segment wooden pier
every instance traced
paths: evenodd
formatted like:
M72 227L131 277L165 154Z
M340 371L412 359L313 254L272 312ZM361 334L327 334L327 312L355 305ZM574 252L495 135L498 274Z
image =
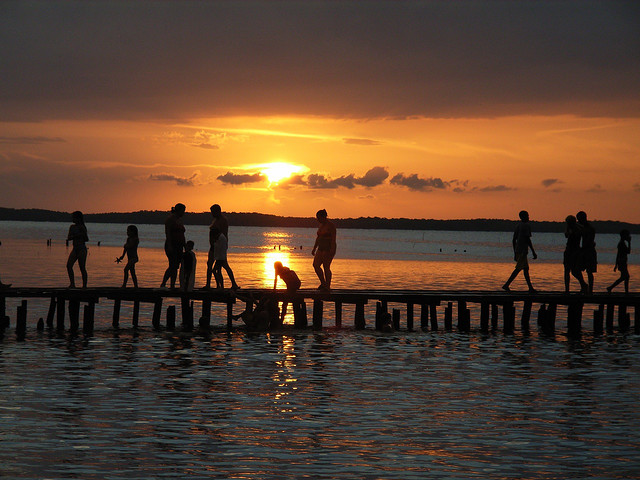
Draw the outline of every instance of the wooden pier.
M602 293L588 295L553 292L446 291L416 290L333 290L329 292L303 289L293 296L282 290L261 289L223 290L197 290L190 292L162 289L91 288L87 289L49 288L11 288L0 290L0 339L12 323L7 311L7 298L20 302L16 310L15 331L18 339L24 339L27 333L28 299L38 298L49 301L48 314L37 321L37 330L82 332L87 335L93 334L96 303L112 302L112 328L119 329L121 322L121 306L124 302L133 304L131 326L135 328L140 325L140 304L153 305L151 324L154 329L176 329L176 305L167 306L162 326L163 303L168 300L179 304L182 330L211 329L211 309L213 304L226 305L226 329L233 330L241 313L260 313L263 317L262 329L277 330L283 327L279 313L282 302L287 302L294 313L294 328L322 329L327 326L343 327L344 305L353 309L353 329L360 330L368 327L383 331L420 331L455 330L465 332L472 331L472 308L476 311L474 328L484 332L500 331L511 335L518 327L523 332L530 332L532 315L536 320L536 329L552 336L556 331L558 307L566 307L566 335L579 336L584 326L583 310L587 307L592 311L591 330L595 335L615 331L640 333L640 294ZM324 304L332 304L335 317L333 324L324 321ZM311 324L308 320L308 304L311 304ZM366 305L371 305L367 319ZM195 324L196 311L201 312Z

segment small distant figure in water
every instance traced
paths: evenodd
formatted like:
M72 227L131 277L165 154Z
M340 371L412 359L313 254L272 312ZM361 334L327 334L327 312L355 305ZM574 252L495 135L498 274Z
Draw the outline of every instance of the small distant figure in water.
M565 236L567 240L563 258L565 291L566 293L570 293L570 275L573 275L579 282L583 293L588 293L588 286L583 277L580 266L580 250L581 232L575 216L570 215L565 218L566 229L565 230Z
M523 210L519 214L520 220L515 229L512 241L514 253L514 259L516 265L511 275L507 281L502 287L505 291L510 291L510 284L522 270L530 292L535 292L531 282L529 274L528 255L528 250L531 249L533 259L538 259L531 241L531 228L529 222L529 216L528 212Z
M620 233L620 240L617 247L616 263L614 267L614 273L616 270L620 272L620 277L611 285L607 288L607 292L611 293L612 290L620 283L624 282L624 287L625 293L629 293L629 285L630 275L628 269L628 255L631 251L630 242L631 242L631 238L629 230L623 229Z
M89 240L87 230L83 220L83 214L79 211L72 212L72 219L73 223L70 227L68 233L67 242L71 241L73 246L72 251L70 252L66 266L70 282L69 288L75 288L75 283L73 267L77 260L81 272L83 288L87 288L88 276L86 266L87 253L88 253L86 244Z
M171 209L171 213L165 222L165 252L169 264L162 281L161 288L166 287L167 280L170 284L171 289L175 289L176 282L179 268L182 260L182 256L186 241L185 238L185 228L182 219L186 210L185 204L179 203Z
M127 238L123 248L123 252L121 256L116 258L116 263L120 263L124 258L126 254L127 258L127 262L124 268L124 276L122 288L126 288L130 272L134 287L134 288L138 288L138 284L135 269L135 264L139 261L137 250L138 252L139 241L138 228L134 225L129 225L127 228Z
M595 238L596 231L587 219L587 215L584 211L580 211L576 215L577 220L581 233L580 265L582 270L586 271L588 284L588 293L593 293L594 283L594 275L597 271L597 256Z
M210 208L213 220L210 226L209 239L210 247L207 265L207 278L205 288L210 288L212 273L216 281L216 288L224 288L224 282L221 271L224 268L231 282L231 288L235 290L240 288L236 282L233 272L227 261L228 241L228 231L229 227L227 218L222 213L221 208L218 204L214 204Z
M0 289L4 288L8 288L11 287L11 284L7 284L3 283L0 281ZM1 241L0 244L1 246Z
M332 274L330 267L336 252L337 247L336 238L336 229L335 224L328 219L327 211L323 209L316 212L316 218L320 224L317 233L317 237L311 253L314 257L313 266L316 273L320 281L318 289L325 290L330 290L331 286Z
M195 281L195 276L197 260L194 251L193 253L194 243L192 240L186 242L185 249L182 258L180 270L180 285L182 290L187 291L191 291L194 289Z
M285 266L281 262L277 261L274 264L275 273L274 286L274 290L276 290L277 282L279 276L284 281L288 293L293 295L297 292L301 285L301 282L295 271ZM282 305L281 320L283 322L286 315L288 304L285 300Z

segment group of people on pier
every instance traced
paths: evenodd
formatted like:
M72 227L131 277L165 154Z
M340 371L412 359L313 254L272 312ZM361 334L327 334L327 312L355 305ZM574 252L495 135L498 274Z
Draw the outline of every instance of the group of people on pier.
M186 231L182 218L186 211L186 205L179 203L174 206L165 222L165 241L164 248L168 263L160 287L175 289L179 277L181 289L188 291L194 289L196 262L193 240L186 241ZM213 220L209 227L209 249L207 261L206 282L205 289L210 289L212 276L217 289L224 288L223 268L228 275L233 290L240 289L227 259L229 222L218 204L213 204L210 209ZM320 224L312 251L314 269L320 281L319 289L330 290L332 277L331 264L336 252L336 226L329 218L325 209L317 211L316 218ZM67 270L70 282L69 288L76 288L73 266L77 262L82 276L82 287L87 288L88 276L86 268L88 234L81 211L75 211L72 215L72 223L70 227L67 240L73 244L67 263ZM127 229L127 237L121 256L116 258L117 264L127 257L122 287L126 287L130 275L135 289L139 287L135 267L139 259L138 254L139 239L137 226L129 225ZM279 276L285 282L288 290L293 292L300 288L300 281L294 272L277 261L274 266L276 283Z
M596 233L595 229L587 219L587 215L583 210L574 215L567 216L565 220L565 236L567 240L563 258L565 292L569 294L571 276L578 280L581 293L593 293L594 285L594 275L597 271L597 257L595 237ZM516 226L512 241L514 255L515 267L510 276L502 287L506 291L510 291L510 285L516 277L522 271L530 292L535 292L529 274L528 253L530 249L534 260L538 258L531 240L532 234L529 222L529 213L524 210L519 212L520 221ZM630 244L631 240L630 232L624 228L620 233L620 240L617 246L617 252L614 270L619 272L620 276L614 283L607 287L607 291L611 292L617 285L624 282L625 294L629 291L628 255L631 250ZM584 280L583 271L587 273L587 281Z
M563 257L565 292L569 293L571 276L579 282L581 293L594 293L594 275L597 271L596 232L583 210L574 215L567 216L565 220L566 245ZM193 241L186 241L184 225L182 219L186 211L185 204L179 203L174 206L165 222L165 253L169 262L161 283L161 288L175 288L179 277L182 290L194 289L196 261ZM209 228L209 247L205 289L211 288L212 276L218 289L225 287L222 272L224 268L234 290L239 289L233 271L228 262L227 255L229 240L229 224L218 203L209 207L213 218ZM336 226L328 217L326 210L322 209L315 214L319 225L316 238L312 251L314 271L320 281L319 290L330 290L332 278L331 264L336 252ZM516 226L512 240L515 268L502 287L505 291L510 291L510 285L522 271L530 292L535 292L529 273L528 253L530 249L534 260L538 258L532 243L532 234L528 212L524 210L519 213L520 222ZM75 288L74 264L78 264L82 279L82 287L87 288L88 276L86 267L88 234L81 211L74 211L72 215L72 224L69 229L67 240L73 245L66 264L69 280L69 288ZM130 276L136 289L138 284L135 268L138 258L139 237L137 226L129 225L127 229L127 237L121 256L115 259L118 264L126 257L122 288L126 287ZM628 294L630 276L628 268L628 256L631 251L631 234L624 228L620 233L614 270L619 272L620 277L605 289L610 292L619 284L624 283L624 291ZM296 273L277 261L274 266L275 274L274 290L279 276L283 280L289 291L294 292L300 288L300 281ZM7 288L12 285L0 282L0 288Z

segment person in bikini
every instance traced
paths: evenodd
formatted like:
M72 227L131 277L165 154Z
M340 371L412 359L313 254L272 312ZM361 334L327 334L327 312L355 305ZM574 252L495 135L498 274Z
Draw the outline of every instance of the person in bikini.
M320 281L319 289L324 290L330 290L331 286L332 274L330 267L336 252L336 227L334 223L327 218L327 211L323 209L317 212L316 217L320 225L317 231L317 237L311 253L314 257L313 266L316 273Z

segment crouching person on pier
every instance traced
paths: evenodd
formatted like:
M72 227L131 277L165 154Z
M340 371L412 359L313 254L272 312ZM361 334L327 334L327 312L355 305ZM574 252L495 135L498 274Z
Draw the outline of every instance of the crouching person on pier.
M275 274L274 285L274 291L276 288L279 276L283 280L287 288L287 292L292 296L296 294L301 285L301 281L295 272L278 261L274 263ZM281 317L281 323L283 323L286 313L288 305L288 301L284 301L282 306Z

